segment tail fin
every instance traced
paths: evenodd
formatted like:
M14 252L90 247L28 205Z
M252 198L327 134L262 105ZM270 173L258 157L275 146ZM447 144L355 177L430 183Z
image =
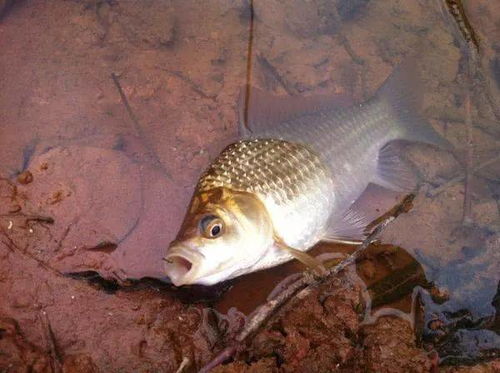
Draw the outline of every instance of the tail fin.
M432 127L418 112L421 106L422 98L422 85L419 77L417 65L413 59L409 59L398 66L388 78L377 92L375 98L388 104L394 113L397 123L397 125L401 132L400 139L411 141L421 142L438 146L445 149L452 149L451 144L434 130Z

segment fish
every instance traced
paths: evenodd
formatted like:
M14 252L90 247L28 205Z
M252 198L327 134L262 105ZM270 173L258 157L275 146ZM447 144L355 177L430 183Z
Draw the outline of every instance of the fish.
M399 140L424 143L449 149L450 144L431 127L418 113L421 97L421 89L414 64L404 63L397 67L370 100L350 107L340 106L325 98L286 98L269 95L255 88L253 96L247 103L255 109L246 115L247 123L242 124L242 139L226 147L200 177L178 234L167 250L164 260L165 272L175 286L195 284L211 285L252 272L276 266L295 258L312 268L321 270L322 264L306 252L320 241L362 240L368 221L366 216L353 205L371 182L396 191L405 191L415 188L411 170L401 161L397 144Z

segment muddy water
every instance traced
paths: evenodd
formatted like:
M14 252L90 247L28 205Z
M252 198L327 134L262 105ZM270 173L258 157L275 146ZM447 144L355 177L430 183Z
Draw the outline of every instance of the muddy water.
M95 1L89 0L40 4L18 1L0 1L0 175L2 179L0 219L2 242L14 246L41 266L0 270L0 286L4 294L0 312L32 326L38 308L19 304L38 304L37 297L49 299L55 313L60 302L53 290L37 290L30 301L20 300L14 295L31 286L25 280L44 268L58 274L91 272L122 284L146 277L164 280L161 257L178 229L198 175L225 145L238 138L236 101L241 87L247 82L277 94L300 95L331 93L347 95L357 102L371 96L399 61L418 49L425 88L423 112L435 128L456 147L456 155L420 145L408 146L403 156L421 180L413 211L399 218L381 237L382 245L372 247L356 268L370 305L364 321L372 323L374 315L390 313L413 319L422 344L436 349L442 362L467 363L498 356L500 260L500 163L499 159L500 47L497 39L500 8L491 2L478 0L466 2L469 20L480 41L479 76L469 73L462 36L437 1L412 2L330 1L253 1L253 18L249 2L141 1ZM233 308L247 314L266 298L276 285L302 268L295 262L243 277L217 288L201 290L201 297L223 315ZM389 209L402 196L373 186L362 198L375 216ZM345 246L321 246L314 253L348 253L352 248ZM163 290L170 301L176 304L178 292ZM466 121L467 95L471 100L471 122ZM470 171L466 189L464 179L467 164ZM197 299L182 297L185 304ZM39 332L26 331L32 339Z

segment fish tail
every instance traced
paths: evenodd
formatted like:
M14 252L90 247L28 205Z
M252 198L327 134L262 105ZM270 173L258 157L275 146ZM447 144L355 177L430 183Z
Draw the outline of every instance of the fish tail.
M388 105L393 114L395 120L394 123L397 128L398 139L425 143L437 146L446 149L452 149L451 144L433 129L431 125L418 113L422 102L422 83L419 77L417 65L413 59L409 59L397 67L377 92L374 98Z

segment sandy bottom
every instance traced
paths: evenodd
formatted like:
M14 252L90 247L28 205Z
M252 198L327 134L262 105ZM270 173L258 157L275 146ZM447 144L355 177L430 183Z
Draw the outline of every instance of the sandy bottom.
M282 280L304 268L294 262L210 288L195 287L176 289L165 282L161 259L178 229L198 176L223 147L238 138L236 98L246 80L250 14L248 1L129 1L95 0L40 2L0 0L0 264L0 372L157 372L196 371L232 340L248 315ZM339 94L358 102L372 95L400 60L419 48L425 89L423 112L434 127L456 147L456 155L423 145L407 145L403 157L421 181L412 211L399 217L356 265L314 291L307 297L287 304L232 362L216 369L220 372L467 372L499 372L500 196L499 123L494 111L500 101L500 45L497 40L500 8L485 0L467 1L467 12L482 44L480 64L486 78L470 89L457 34L434 2L313 0L309 1L254 0L251 84L282 95ZM363 199L374 213L383 213L403 196L372 185ZM352 247L319 245L314 252L348 254ZM467 93L472 95L472 125L466 127L464 105ZM474 171L467 193L462 179L468 158ZM463 223L465 192L472 200ZM467 142L472 143L473 159L466 157ZM132 117L124 104L120 89L131 107Z

